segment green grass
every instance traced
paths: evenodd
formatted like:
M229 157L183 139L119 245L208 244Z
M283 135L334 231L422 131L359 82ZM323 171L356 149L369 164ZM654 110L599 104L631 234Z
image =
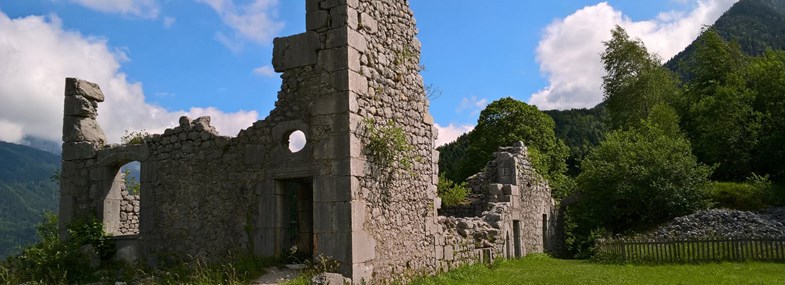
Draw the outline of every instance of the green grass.
M785 264L752 262L742 263L712 263L692 265L618 265L600 264L582 260L560 260L541 255L531 255L523 259L499 262L491 268L483 265L467 266L439 275L415 280L412 284L422 285L429 284L603 284L709 284L713 285L726 284L785 284Z

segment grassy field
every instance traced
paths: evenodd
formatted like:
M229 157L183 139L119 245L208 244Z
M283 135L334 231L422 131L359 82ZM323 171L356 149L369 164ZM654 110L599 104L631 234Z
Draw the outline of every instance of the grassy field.
M413 284L421 285L428 284L604 284L710 284L714 285L725 284L785 284L785 264L749 262L745 263L711 263L695 265L618 265L600 264L579 260L560 260L541 255L531 255L521 260L503 261L490 268L482 265L465 267L436 276L416 280Z

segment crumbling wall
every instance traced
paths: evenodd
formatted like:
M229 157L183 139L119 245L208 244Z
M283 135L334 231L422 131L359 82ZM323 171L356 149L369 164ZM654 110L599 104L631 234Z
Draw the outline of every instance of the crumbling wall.
M485 208L489 209L474 217L466 215L467 211L466 206L457 206L458 210L448 208L442 209L443 214L460 213L440 220L445 229L445 236L461 236L463 240L440 240L436 243L444 250L442 267L450 267L457 263L465 263L465 259L449 259L456 247L460 247L465 251L474 253L467 253L476 262L486 255L483 251L490 252L490 258L512 258L521 257L531 253L538 253L554 249L550 245L556 246L554 226L556 222L555 209L550 189L546 181L534 169L529 158L527 148L520 142L511 147L503 147L493 154L494 159L489 162L484 171L473 176L469 181L476 196L486 201ZM476 246L467 248L465 245L473 242ZM476 209L479 205L473 205L469 210ZM476 200L474 204L480 204Z

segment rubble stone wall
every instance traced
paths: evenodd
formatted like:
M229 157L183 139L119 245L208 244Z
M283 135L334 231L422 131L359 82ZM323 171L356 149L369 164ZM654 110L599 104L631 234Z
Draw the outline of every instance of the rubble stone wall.
M479 199L463 218L437 216L442 203L437 196L438 154L434 146L436 134L420 72L420 49L414 17L407 0L306 0L306 32L274 39L273 66L283 80L274 108L268 116L232 137L221 136L210 124L210 117L180 118L177 126L123 145L108 145L96 120L98 103L104 98L98 85L69 77L66 82L60 215L62 227L83 217L100 217L107 232L123 234L139 232L133 240L123 240L123 254L142 257L150 263L161 257L204 257L215 262L237 253L253 253L260 256L281 256L290 250L288 206L291 183L297 184L298 193L310 188L312 196L297 201L312 201L297 213L314 213L304 224L312 226L310 240L296 242L300 245L312 243L311 254L327 256L340 262L340 272L357 283L383 283L446 270L460 265L513 256L513 237L519 237L521 253L543 251L543 214L550 214L552 203L547 183L532 170L524 145L500 150L476 184L483 188L474 190ZM141 163L141 188L138 199L124 193L118 174L121 166L133 160ZM293 153L289 148L289 135L296 130L304 132L307 142L302 150Z

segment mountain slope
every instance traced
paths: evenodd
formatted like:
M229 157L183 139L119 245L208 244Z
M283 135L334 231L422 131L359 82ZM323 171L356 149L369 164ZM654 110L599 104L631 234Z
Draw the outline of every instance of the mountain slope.
M735 4L716 21L713 27L724 39L737 42L745 53L751 55L760 55L768 48L785 50L785 0L741 0ZM666 67L680 74L684 78L689 78L686 69L694 56L697 41L691 44L665 64Z
M49 178L60 168L60 157L51 153L24 146L4 142L0 142L0 198L0 250L0 259L15 252L17 246L34 242L36 238L35 227L41 220L41 214L45 211L55 211L57 207L58 195L58 185Z

